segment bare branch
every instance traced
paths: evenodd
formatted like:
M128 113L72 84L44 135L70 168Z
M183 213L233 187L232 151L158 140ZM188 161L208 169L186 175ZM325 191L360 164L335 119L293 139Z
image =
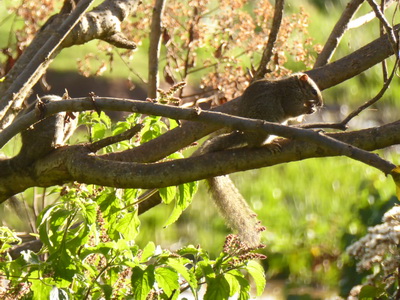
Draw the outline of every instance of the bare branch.
M258 80L263 78L267 72L267 65L269 62L273 53L274 46L276 42L280 27L281 27L281 23L283 16L284 6L285 0L277 0L275 4L274 14L271 31L269 35L267 44L264 50L263 55L261 59L260 64L254 76L253 80Z
M0 83L0 128L7 126L14 118L17 112L21 109L21 105L30 90L44 73L52 61L63 48L85 43L93 39L100 39L122 43L120 38L115 37L120 33L120 23L137 8L138 0L120 0L116 1L110 0L105 0L102 4L82 16L80 13L85 7L85 1L81 1L76 10L70 14L60 14L53 18L51 25L47 24L38 34L7 75L4 82ZM80 16L81 20L75 28L65 37L64 28L70 26L75 19L76 22ZM59 47L53 48L62 41L57 37L60 35L64 36L65 38ZM132 42L125 45L131 49L135 46Z
M396 57L398 57L398 50L399 46L398 45L398 41L392 27L386 19L378 4L373 0L367 0L367 1L373 9L376 15L376 16L384 27L387 33L387 35L390 41L393 48L394 54L395 52Z
M6 114L13 104L15 102L22 102L31 86L32 85L25 85L29 87L24 87L24 85L35 77L35 73L39 72L47 67L51 58L55 56L60 50L58 49L60 45L82 17L94 0L84 0L79 2L76 8L59 26L56 32L58 34L52 34L35 54L31 56L29 61L17 75L10 71L6 78L4 85L7 86L7 80L12 78L12 82L4 96L2 95L0 103L0 120L3 120ZM37 38L42 40L51 29L56 20L53 18L52 26L49 24L45 24L43 31L39 33ZM20 107L20 103L16 104Z
M398 59L396 59L396 61L394 65L394 67L390 76L386 81L381 89L376 96L369 100L349 114L344 120L338 124L342 125L344 128L349 123L351 119L352 119L358 115L364 110L372 105L381 99L381 98L389 87L390 83L391 83L393 78L396 73L397 68L398 64Z
M145 164L111 161L94 156L84 145L59 148L48 156L40 160L30 168L32 175L28 175L26 170L12 174L3 174L4 169L0 168L0 174L3 175L0 181L0 202L5 200L12 195L22 191L31 186L52 186L74 181L91 184L96 184L121 188L159 188L230 173L295 161L315 157L334 156L344 154L328 147L322 146L307 139L303 140L286 140L282 145L282 151L278 153L272 153L268 147L263 147L250 149L246 148L209 153L201 156L157 163L149 163ZM369 151L400 143L400 121L375 128L343 133L329 134L329 139L336 143L337 139L353 146L345 153L350 156L357 153L351 151L354 146ZM373 154L369 153L373 160L367 164L373 165L378 164L380 169L387 173L393 169L394 165L381 159ZM309 137L327 139L316 132L307 130ZM247 158L251 156L251 161Z
M382 68L383 82L385 82L388 80L388 76L387 65L386 60L383 60L381 66L382 64ZM382 36L385 34L384 25L381 20L379 26L380 32L380 36ZM381 0L381 3L380 8L382 12L383 14L385 10L385 0Z
M334 53L342 37L347 30L350 21L361 5L365 0L352 0L347 5L342 14L340 18L336 24L326 42L322 51L318 56L315 63L314 68L320 67L327 64L330 60Z
M359 74L384 60L385 59L394 54L393 49L386 34L352 53L342 58L323 67L320 67L306 72L317 84L321 90L331 87L355 76ZM399 28L399 24L393 27L395 34L398 34Z
M159 57L161 37L161 17L164 10L165 0L156 0L153 10L150 38L149 55L148 85L148 97L154 100L157 96L157 91L159 83L158 73L159 71L158 62L159 64Z
M5 187L0 187L0 194L11 196L14 191L9 194L8 190L12 189L12 182L16 176L24 176L27 187L38 185L47 187L50 183L72 181L119 187L137 187L146 188L163 187L177 184L182 181L187 182L208 177L230 173L229 168L213 169L215 173L209 174L207 170L201 171L198 166L191 165L191 161L184 167L180 165L186 160L175 160L166 165L165 162L152 164L142 164L135 162L137 157L130 157L130 162L124 162L108 160L109 156L92 156L92 148L85 146L73 146L60 148L44 158L37 161L33 167L33 174L27 173L24 167L22 171L7 169L7 161L2 161L0 176ZM271 134L293 139L305 141L316 145L325 152L331 155L343 155L358 160L376 168L387 174L393 169L394 165L369 152L339 141L324 134L310 130L286 126L259 120L255 120L232 116L216 112L204 112L193 109L186 109L143 101L125 100L110 98L97 98L96 103L100 109L127 110L180 119L199 121L213 124L220 127L227 126L240 130L263 130ZM93 103L83 98L52 102L46 106L46 114L50 115L61 109L75 110L92 109ZM35 121L34 111L28 113L13 123L26 126ZM24 185L21 177L16 188L18 192ZM174 176L166 176L168 167ZM248 168L245 161L241 168ZM119 155L115 154L113 159L118 159ZM177 177L174 179L168 179L164 177ZM187 174L187 170L190 170L191 175ZM109 170L105 175L104 170ZM57 152L63 158L58 157ZM236 161L234 168L238 166Z
M374 12L371 12L351 21L350 22L348 25L348 29L354 29L360 27L365 24L376 18L376 16ZM381 2L384 2L383 5L385 8L385 9L397 1L393 0L384 0Z

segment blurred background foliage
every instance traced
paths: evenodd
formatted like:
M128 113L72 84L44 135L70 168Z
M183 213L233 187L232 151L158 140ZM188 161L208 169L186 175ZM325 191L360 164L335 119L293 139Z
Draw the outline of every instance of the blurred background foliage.
M302 161L231 175L240 190L252 206L267 229L265 233L266 255L265 270L270 281L284 281L289 295L292 288L305 287L322 288L344 295L361 279L360 275L355 274L354 263L344 252L346 247L363 235L369 226L379 223L384 212L396 202L394 185L391 179L387 178L376 170L347 158L323 158ZM219 252L229 231L211 203L203 183L192 204L183 214L177 223L163 229L172 206L160 205L141 216L142 226L138 241L139 246L143 247L149 240L173 250L185 244L200 244L214 254ZM148 41L141 38L138 50L133 55L123 56L123 51L113 49L101 42L94 42L64 50L51 66L52 71L61 72L80 71L86 76L101 75L109 80L120 78L128 79L140 87L147 72L147 59ZM325 107L314 117L324 121L337 121L357 106L373 97L382 86L382 69L378 64L357 77L324 91ZM348 1L309 0L305 1L287 1L286 14L299 13L301 6L304 13L308 15L308 32L315 44L323 44ZM350 123L350 129L363 128L396 120L399 104L400 89L396 88L398 81L397 77L381 101ZM335 54L333 60L343 57L379 36L378 21L374 20L363 26L347 32ZM9 30L22 28L22 20L15 20L16 16L6 12L12 1L3 0L0 4L0 49L6 49L13 37ZM0 217L3 223L22 231L31 231L27 215L16 218L8 204L0 206ZM295 72L306 69L305 64L289 57L284 67ZM398 146L378 153L398 165ZM30 189L22 197L28 201L23 210L29 211L33 192L40 196L42 189ZM2 149L8 156L18 148L18 138ZM204 73L194 73L188 80L193 83L199 83ZM356 17L371 11L365 2ZM0 62L4 64L9 56L4 50ZM388 9L387 15L391 21L394 9ZM85 140L84 132L77 142ZM393 61L389 58L389 71ZM396 14L394 23L399 22ZM47 203L55 199L47 198Z

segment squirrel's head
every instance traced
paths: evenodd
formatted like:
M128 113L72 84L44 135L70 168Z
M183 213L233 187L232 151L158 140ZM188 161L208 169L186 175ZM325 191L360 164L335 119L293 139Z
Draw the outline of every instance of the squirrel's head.
M323 101L322 96L318 87L316 84L307 74L303 73L296 75L297 79L301 92L301 99L303 102L304 114L311 114L315 112L318 108L323 106Z
M305 73L298 73L292 75L287 78L282 80L282 82L286 82L286 84L281 83L281 92L284 96L281 101L281 104L287 118L293 118L308 114L314 113L317 109L323 105L323 100L319 89L315 82Z

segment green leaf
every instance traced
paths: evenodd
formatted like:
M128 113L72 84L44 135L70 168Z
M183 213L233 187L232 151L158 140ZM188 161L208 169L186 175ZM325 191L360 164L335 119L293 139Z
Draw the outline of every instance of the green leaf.
M72 258L74 258L69 251L66 250L65 247L61 247L61 250L55 252L50 255L47 262L52 264L54 272L54 278L61 278L67 281L72 282L74 275L75 277L77 266L76 261Z
M96 123L91 126L92 132L92 139L95 141L99 140L105 137L106 129L107 129L105 124L101 123Z
M96 214L97 216L96 209L97 205L93 203L86 205L80 205L80 213L82 216L86 221L88 224L92 224L96 222Z
M208 263L204 261L201 261L197 263L197 267L198 267L196 271L201 271L206 280L207 284L210 284L212 280L213 280L217 277L216 276L215 272L212 266ZM200 277L197 272L196 274L198 279Z
M161 122L161 117L155 116L149 116L144 119L143 123L143 127L142 131L143 133L141 137L141 143L144 143L157 137L162 134L163 130L164 130L168 129L164 122L162 120Z
M257 296L261 296L265 288L266 282L264 270L262 266L258 263L255 261L249 261L245 267L246 269L253 278L256 285L257 295Z
M154 255L156 247L155 246L154 242L150 241L144 248L142 253L141 256L140 262L142 263L146 262Z
M141 122L142 116L142 114L137 113L133 113L131 114L126 117L126 121L131 124L134 124L135 125Z
M105 299L111 299L111 298L113 291L113 287L107 284L101 284L100 287L104 294L105 295Z
M50 297L50 293L53 287L51 285L55 283L49 278L43 278L42 280L38 280L34 279L30 280L31 284L30 288L33 293L33 295L32 299L35 300L49 299Z
M129 204L133 202L136 198L138 194L138 189L125 189L124 192L123 199L126 204Z
M108 192L104 191L96 200L100 208L104 215L111 214L115 212L121 210L119 209L121 208L116 206L117 198L115 194L115 191Z
M204 296L204 300L213 300L217 299L221 300L228 299L230 295L230 287L228 282L224 276L223 275L219 275L214 279L210 280L205 294Z
M191 262L190 260L183 258L171 258L171 257L166 260L166 265L172 268L180 274L188 283L189 284L194 295L196 295L197 291L197 282L194 274L191 269L187 269L185 265L186 264Z
M8 249L14 246L10 244L13 243L21 244L22 240L18 237L16 233L15 233L7 227L3 226L0 226L0 253L3 253Z
M241 275L242 274L238 271L236 270L234 270L238 272L235 272L240 274L240 275L235 274L230 274L230 272L229 272L225 274L225 278L227 281L230 287L230 295L231 297L237 293L240 289L240 286L238 281L236 277Z
M112 134L113 136L124 132L131 128L131 125L127 122L117 122L117 123L114 128L112 132Z
M246 300L250 299L250 285L248 281L244 277L243 279L243 275L237 276L236 275L236 280L237 280L240 286L240 290L238 298L238 300Z
M134 298L134 299L141 300L146 300L146 298L153 286L155 281L154 267L153 265L149 265L145 270L143 270L138 266L134 267L132 270L132 275L131 279Z
M38 218L37 223L39 235L42 242L50 248L48 249L54 249L62 238L63 236L63 231L58 230L60 226L64 224L66 220L73 212L65 209L64 210L63 203L59 203L52 206L50 206L41 213Z
M193 182L184 184L178 186L178 195L174 208L164 226L165 227L167 227L175 222L179 218L182 213L190 204L192 200L194 194L197 190L198 184L198 182Z
M75 253L78 247L79 247L85 244L89 238L90 228L91 225L86 223L82 223L76 227L72 229L72 228L68 229L64 240L63 239L63 244L65 244L67 249L68 249L72 252L70 253Z
M179 126L179 125L178 121L173 119L169 119L170 129L171 130Z
M179 287L180 289L179 281L179 277L176 271L169 269L171 268L160 267L155 270L155 279L157 282L160 288L162 288L165 294L169 297L171 296L174 291L175 291L179 294Z
M125 239L130 240L134 240L138 234L139 232L140 221L138 217L137 210L133 212L125 214L125 216L118 220L114 228L123 235Z
M37 254L30 250L26 250L21 253L21 259L27 264L31 264L29 265L36 264L40 264L41 262Z
M182 256L190 254L196 256L200 254L201 255L205 254L205 258L206 256L208 259L208 254L202 249L194 246L192 245L187 245L189 246L185 246L178 250L177 251L178 254Z
M179 197L182 198L181 201L185 201L183 200L189 201L189 205L190 204L193 197L196 192L197 192L198 188L198 181L194 181L196 182L191 182L183 184L178 186L179 188Z
M177 221L180 216L182 213L184 209L179 204L176 200L174 208L166 222L163 227L165 228Z
M160 188L159 191L159 193L163 203L166 204L170 204L174 199L177 193L177 188L176 186L172 186L170 187Z
M100 114L99 118L100 122L101 122L106 125L107 128L110 128L112 124L112 122L109 116L103 112L100 112Z
M370 300L377 299L385 292L383 288L378 288L374 286L368 285L366 285L362 287L359 294L359 298L358 299L366 300Z

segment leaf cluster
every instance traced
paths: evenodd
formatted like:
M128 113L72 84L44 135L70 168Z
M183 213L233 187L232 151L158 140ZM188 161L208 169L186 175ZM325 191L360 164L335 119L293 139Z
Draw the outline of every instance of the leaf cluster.
M116 299L177 299L181 292L188 290L197 297L200 287L207 284L204 299L225 299L237 293L240 299L249 299L250 286L244 275L249 273L255 281L258 295L262 293L265 283L263 268L251 259L266 258L253 252L254 249L239 248L232 243L225 246L224 250L216 260L210 259L208 253L199 247L187 246L175 252L163 250L150 241L142 250L134 241L139 233L140 223L138 217L136 204L138 191L130 189L122 190L82 185L61 189L61 200L43 210L37 221L38 237L43 243L42 249L37 253L27 250L17 259L11 260L6 251L15 240L13 233L7 230L3 231L0 271L9 281L1 296L4 299L19 299L24 297L31 299ZM192 192L183 186L177 189L181 194L175 202L180 202ZM170 201L171 193L166 191L165 199Z

